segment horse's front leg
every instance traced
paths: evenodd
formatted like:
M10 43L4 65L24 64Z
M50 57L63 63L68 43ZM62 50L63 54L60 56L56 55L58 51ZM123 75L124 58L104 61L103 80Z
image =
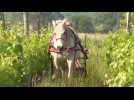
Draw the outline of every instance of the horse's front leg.
M74 59L67 59L68 69L68 78L70 78L72 76L74 63Z
M54 57L53 61L54 69L55 69L53 74L52 77L53 80L57 77L58 71L59 70L58 65L58 61L57 57Z

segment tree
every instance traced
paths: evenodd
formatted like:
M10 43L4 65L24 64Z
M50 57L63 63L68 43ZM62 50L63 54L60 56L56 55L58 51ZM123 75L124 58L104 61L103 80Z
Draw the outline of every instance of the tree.
M41 16L39 12L37 22L37 35L39 38L40 32L40 25L41 27L40 22L40 16Z
M127 12L126 15L127 22L126 23L126 33L127 31L130 35L131 22L131 12Z
M4 31L6 29L5 20L4 12L0 12L0 19L2 22L2 27Z
M5 21L6 25L9 24L19 24L17 23L21 24L19 23L23 24L23 12L4 12Z
M119 28L120 22L120 13L118 12L113 12L113 16L116 20L116 23L114 27L113 25L113 31Z
M48 16L48 25L50 30L53 30L54 26L53 21L55 23L56 20L59 20L64 19L64 15L59 12L50 12Z
M23 12L23 16L24 26L24 35L28 36L29 34L29 29L28 25L29 27L28 16L28 12Z
M84 32L89 33L90 32L94 32L94 26L93 26L91 18L88 16L83 15L85 16L80 15L82 16L74 16L70 17L70 20L72 20L74 28L76 29L76 31L80 32Z

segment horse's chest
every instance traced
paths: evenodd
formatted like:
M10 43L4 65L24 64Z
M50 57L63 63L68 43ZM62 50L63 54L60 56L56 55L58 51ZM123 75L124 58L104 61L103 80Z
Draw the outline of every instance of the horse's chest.
M54 58L55 57L60 60L65 60L74 55L71 54L70 56L70 53L69 53L65 51L65 52L60 53L56 53L52 52L51 54Z
M58 53L58 58L61 59L66 59L71 55L67 52L63 52L59 54Z

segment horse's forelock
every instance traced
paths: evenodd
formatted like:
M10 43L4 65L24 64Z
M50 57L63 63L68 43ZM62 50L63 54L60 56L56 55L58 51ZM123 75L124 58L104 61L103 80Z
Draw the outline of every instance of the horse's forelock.
M64 26L64 22L62 21L63 22L59 22L54 29L54 33L59 34L63 34L65 30Z

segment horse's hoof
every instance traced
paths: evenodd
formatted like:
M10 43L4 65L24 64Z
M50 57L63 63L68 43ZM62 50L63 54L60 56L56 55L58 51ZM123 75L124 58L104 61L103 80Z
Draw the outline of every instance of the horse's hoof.
M80 73L82 76L86 76L87 74L87 70L84 68L80 68Z
M54 81L56 79L52 77L51 80Z
M52 80L55 80L56 79L56 75L53 75L52 78Z

